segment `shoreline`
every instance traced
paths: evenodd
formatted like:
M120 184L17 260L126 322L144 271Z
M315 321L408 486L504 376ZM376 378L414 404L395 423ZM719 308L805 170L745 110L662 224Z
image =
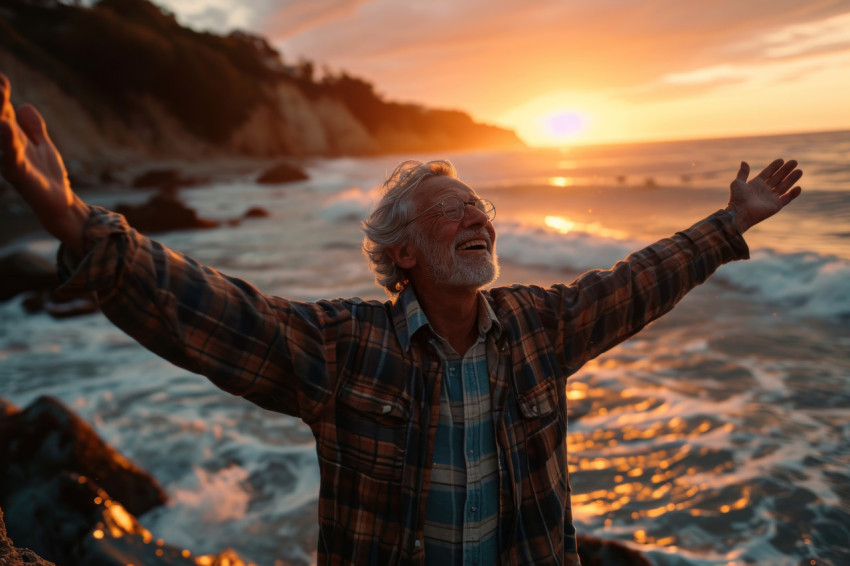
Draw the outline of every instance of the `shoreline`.
M243 157L228 157L216 158L210 157L204 160L187 160L183 159L139 161L122 165L103 165L98 172L93 169L75 171L69 175L78 180L78 186L73 189L85 202L87 194L133 191L143 194L151 188L133 188L133 182L140 176L153 171L176 170L182 178L202 180L197 185L178 188L203 190L206 185L219 181L240 177L257 175L266 169L281 161L297 162L303 168L308 160L302 159ZM41 225L24 200L5 180L0 177L0 250L10 251L34 237L51 237ZM103 182L95 181L107 175L110 180Z

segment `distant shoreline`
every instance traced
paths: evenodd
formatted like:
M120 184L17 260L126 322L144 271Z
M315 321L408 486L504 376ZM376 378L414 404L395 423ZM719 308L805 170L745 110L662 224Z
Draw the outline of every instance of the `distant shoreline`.
M231 178L255 175L282 159L245 157L223 157L204 160L151 160L147 162L127 165L114 173L112 181L97 184L90 177L94 177L92 172L81 176L82 186L73 188L85 201L86 194L95 191L106 191L117 188L132 190L133 180L146 172L173 169L179 171L181 175L187 178L196 178L206 180L202 185ZM40 224L23 199L0 178L0 249L12 245L19 239L25 241L35 237L51 237ZM297 160L303 162L308 160Z

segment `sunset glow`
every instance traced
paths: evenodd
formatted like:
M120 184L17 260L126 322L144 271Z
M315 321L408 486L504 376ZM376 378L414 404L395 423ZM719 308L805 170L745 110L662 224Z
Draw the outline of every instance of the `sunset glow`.
M558 216L545 216L543 223L549 228L562 234L566 234L572 232L580 232L604 238L608 238L616 240L622 240L628 237L626 233L619 230L607 228L598 223L583 224Z
M371 82L387 99L466 111L476 120L510 128L531 145L563 145L598 142L697 138L850 129L850 112L845 101L850 85L850 3L804 3L782 0L767 4L726 0L710 3L683 3L672 0L616 0L604 3L551 0L522 4L500 0L489 2L435 0L427 5L383 0L345 0L331 4L299 2L243 4L232 0L165 0L161 3L187 25L222 32L241 27L268 38L291 64L302 58L316 62L316 67L347 72Z

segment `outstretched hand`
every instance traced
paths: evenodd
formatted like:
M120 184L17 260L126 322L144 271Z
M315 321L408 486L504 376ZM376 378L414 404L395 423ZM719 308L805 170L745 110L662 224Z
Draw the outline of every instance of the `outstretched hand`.
M11 104L11 87L7 78L0 73L0 174L12 184L32 209L45 229L79 253L83 251L83 226L88 215L88 208L71 189L62 157L48 136L45 122L38 111L31 105L23 105L16 112Z
M778 158L762 170L756 177L747 181L751 169L746 162L742 162L737 177L730 185L730 199L726 210L734 212L736 227L741 234L751 227L775 214L800 195L802 188L794 185L802 177L802 171L796 168L798 163L793 160L786 162Z

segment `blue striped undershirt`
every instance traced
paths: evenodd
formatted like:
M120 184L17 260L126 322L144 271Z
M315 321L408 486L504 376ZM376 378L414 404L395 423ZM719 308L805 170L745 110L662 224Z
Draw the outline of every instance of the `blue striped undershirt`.
M479 339L461 358L447 342L437 335L430 340L443 359L443 374L440 403L440 413L435 442L433 467L426 507L425 538L425 560L427 565L452 566L490 565L498 563L499 472L486 355L486 336L493 326L495 316L486 301L481 300L479 310ZM420 307L416 303L415 312L408 311L411 334L426 321Z

